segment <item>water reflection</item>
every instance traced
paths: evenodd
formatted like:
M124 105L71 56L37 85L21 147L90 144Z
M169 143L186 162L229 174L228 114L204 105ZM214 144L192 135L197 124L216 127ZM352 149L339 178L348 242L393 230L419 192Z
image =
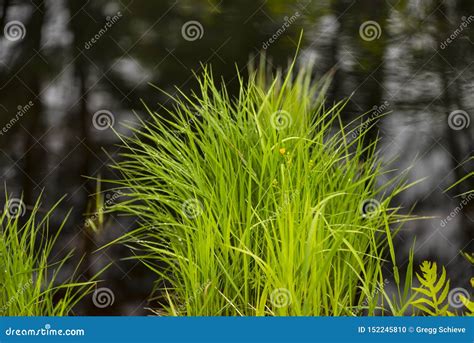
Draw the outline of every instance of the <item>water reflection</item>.
M399 203L408 209L414 206L415 213L438 218L413 223L405 227L399 238L400 261L405 260L413 238L417 236L417 257L440 261L446 265L456 284L467 282L466 271L469 267L458 254L460 250L471 251L474 228L474 205L469 201L444 227L440 221L461 205L462 199L453 197L474 187L469 180L445 193L446 188L473 170L473 161L464 162L472 155L474 144L474 124L468 126L461 121L471 121L474 111L473 98L474 6L472 1L408 0L375 2L370 0L282 1L223 1L213 0L141 2L131 1L78 1L51 0L15 1L3 0L0 22L2 28L13 22L22 23L8 37L6 29L0 43L0 139L2 180L17 197L22 191L27 205L44 189L46 205L67 193L62 210L74 207L63 249L77 247L87 253L124 232L134 221L109 217L108 228L97 237L83 232L84 214L90 210L88 204L96 184L83 176L117 177L107 166L117 153L115 134L94 125L98 113L113 113L114 128L125 131L119 124L126 121L137 122L132 111L144 117L141 100L154 109L170 105L169 99L148 84L152 84L174 95L176 85L186 91L194 89L193 72L199 72L202 63L212 64L215 75L220 75L234 92L237 86L235 69L244 70L248 60L264 50L270 57L273 68L284 67L295 51L300 31L305 30L299 63L314 63L316 77L334 70L334 80L327 101L334 102L352 95L345 112L348 121L365 113L363 120L371 120L374 111L392 111L371 130L371 139L381 138L380 154L389 168L408 169L409 180L426 179L398 198ZM87 276L109 261L116 262L107 277L110 286L119 289L116 307L110 309L111 313L141 314L153 277L134 263L117 263L117 258L128 254L125 248L115 247L87 260L83 273ZM455 121L448 116L455 111L462 116ZM137 299L128 299L127 294L137 294Z

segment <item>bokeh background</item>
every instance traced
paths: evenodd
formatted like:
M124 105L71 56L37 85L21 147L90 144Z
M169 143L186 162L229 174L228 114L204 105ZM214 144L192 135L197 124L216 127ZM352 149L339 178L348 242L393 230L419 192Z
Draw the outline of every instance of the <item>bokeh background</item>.
M127 247L118 245L95 252L98 248L136 226L133 218L107 216L105 224L96 233L85 224L94 212L96 181L86 176L107 179L119 177L108 167L118 156L118 139L111 128L124 133L130 131L121 124L138 125L138 118L146 119L143 103L156 111L172 102L151 84L174 95L176 85L187 93L197 86L192 73L198 73L204 64L211 64L215 75L223 79L232 92L237 88L236 69L244 74L249 61L256 60L265 51L273 69L284 68L295 54L300 33L304 32L297 64L314 64L315 78L333 71L334 78L327 100L329 104L351 96L343 116L348 122L361 115L366 123L375 124L370 139L380 139L379 153L390 176L405 170L410 181L424 179L397 199L398 204L420 216L431 218L407 224L397 237L398 260L403 264L416 236L415 255L417 262L428 259L445 265L454 286L466 287L473 270L461 255L461 251L472 252L474 229L474 199L456 196L473 189L472 179L447 191L449 186L474 170L473 154L474 140L474 4L473 0L183 0L174 1L114 0L0 0L0 170L2 185L11 197L22 198L27 212L41 192L45 209L65 195L57 213L58 220L73 208L56 253L58 257L75 248L77 260L86 253L80 272L83 278L89 277L109 262L113 264L104 275L102 285L112 291L115 299L113 305L103 309L95 307L89 299L78 307L76 314L140 315L149 313L146 308L157 308L156 300L146 301L153 289L154 276L136 261L123 261L130 253ZM105 192L105 204L120 201L116 193ZM377 123L372 118L385 112L391 112ZM108 189L105 181L100 188Z

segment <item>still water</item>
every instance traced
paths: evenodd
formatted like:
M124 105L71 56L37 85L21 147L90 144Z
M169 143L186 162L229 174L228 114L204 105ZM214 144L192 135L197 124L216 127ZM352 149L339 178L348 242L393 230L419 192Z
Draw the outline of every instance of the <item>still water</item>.
M222 77L232 92L238 86L235 74L236 68L244 73L248 62L265 51L273 69L285 67L295 54L301 31L303 36L298 57L298 65L313 64L316 78L331 72L335 74L327 101L331 103L350 97L344 115L348 122L362 115L361 121L374 126L370 137L380 139L379 153L388 172L386 182L390 176L404 174L409 181L423 180L397 198L398 204L420 216L431 217L404 226L397 239L398 258L403 264L416 236L415 254L418 261L429 259L444 264L455 285L466 286L472 270L460 255L460 251L471 251L474 228L474 200L455 196L474 188L469 180L446 192L448 187L473 170L474 124L473 72L474 32L474 3L470 0L447 1L435 0L336 0L314 1L273 0L115 1L38 0L22 2L3 0L1 22L4 31L0 44L0 171L8 192L19 198L22 194L28 208L42 191L45 208L67 193L59 210L64 213L72 206L73 210L59 253L75 248L83 252L92 251L134 226L133 219L109 218L105 229L98 234L84 234L82 230L96 184L84 176L115 178L114 171L107 167L118 152L116 137L108 125L126 134L125 122L136 125L138 117L146 118L142 101L153 109L171 105L171 101L152 85L176 95L175 85L188 92L196 87L192 72L199 72L203 64L211 64L215 75ZM89 276L109 262L114 262L105 277L108 287L115 290L115 305L100 314L144 314L147 304L143 301L151 292L153 277L140 264L117 260L128 255L126 247L112 247L85 261L84 276ZM97 309L85 304L79 313L96 313ZM116 202L116 194L106 194L106 201ZM380 121L373 118L386 113Z

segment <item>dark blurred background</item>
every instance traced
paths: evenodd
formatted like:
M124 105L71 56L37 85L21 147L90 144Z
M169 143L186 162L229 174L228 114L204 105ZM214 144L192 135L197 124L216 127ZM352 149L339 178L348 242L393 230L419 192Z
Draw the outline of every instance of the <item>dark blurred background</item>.
M376 114L390 112L371 132L372 139L380 138L380 155L388 170L397 169L392 175L412 166L407 175L411 181L426 179L397 198L398 203L418 215L434 217L407 224L397 238L398 259L403 264L416 236L415 256L418 262L427 259L445 264L454 286L466 287L473 270L461 255L461 251L472 252L474 225L474 198L456 196L474 188L470 180L445 192L448 187L473 170L474 126L474 65L474 2L470 0L324 0L320 1L270 0L183 0L179 1L97 0L0 0L0 170L2 182L10 196L23 197L27 212L42 191L44 209L66 194L57 218L74 208L57 251L58 256L76 248L77 255L87 254L80 271L85 279L108 263L112 263L101 285L114 291L114 305L99 309L88 299L77 309L77 314L147 314L146 307L157 307L146 300L153 288L154 276L137 262L120 260L130 255L127 247L117 246L91 254L97 248L134 227L134 218L107 217L107 222L96 232L84 223L95 210L92 204L97 182L85 176L107 179L119 177L108 166L118 154L117 138L109 126L125 134L127 130L121 124L129 121L134 127L138 117L147 118L141 100L153 109L171 105L170 100L149 84L175 94L175 85L188 92L197 86L192 72L199 72L202 63L211 64L215 75L224 79L232 92L237 88L236 67L244 73L248 62L265 50L273 68L285 67L295 53L300 32L305 31L297 63L315 65L315 78L334 70L334 80L328 98L329 104L352 95L344 114L347 121L364 114L364 121L371 124ZM118 195L108 191L104 199L106 205L120 200Z

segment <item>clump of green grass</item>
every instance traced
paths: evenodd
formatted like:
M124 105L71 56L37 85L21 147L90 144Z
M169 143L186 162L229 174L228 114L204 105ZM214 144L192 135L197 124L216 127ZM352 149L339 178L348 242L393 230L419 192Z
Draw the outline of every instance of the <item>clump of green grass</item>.
M20 199L7 199L5 208L0 217L0 316L61 316L70 314L74 306L85 296L90 292L96 283L92 281L84 282L74 282L74 276L58 285L58 276L65 263L70 260L72 252L57 262L50 261L51 255L60 233L66 222L66 218L53 236L50 225L52 215L59 202L49 210L42 214L40 198L27 215L25 206Z
M382 171L375 155L375 142L364 142L367 126L350 138L341 122L342 102L330 107L325 107L325 92L329 84L329 77L314 83L309 68L295 73L293 64L286 74L278 73L270 79L262 67L245 80L239 75L240 91L234 98L229 95L224 84L216 81L207 67L199 78L200 92L191 96L180 92L173 109L164 109L159 113L149 110L150 119L130 137L123 137L124 148L123 161L114 166L124 175L118 186L128 196L127 200L115 206L115 210L139 217L139 228L123 237L137 254L157 275L157 298L161 308L156 312L172 315L340 315L375 314L383 299L380 285L385 284L382 271L385 254L394 259L390 225L405 220L390 205L390 200L407 185L389 181L392 190L389 195L375 184Z

